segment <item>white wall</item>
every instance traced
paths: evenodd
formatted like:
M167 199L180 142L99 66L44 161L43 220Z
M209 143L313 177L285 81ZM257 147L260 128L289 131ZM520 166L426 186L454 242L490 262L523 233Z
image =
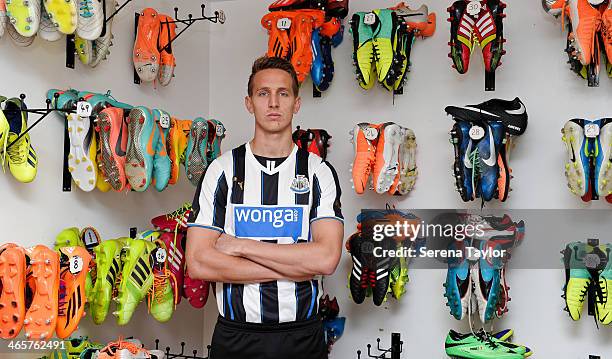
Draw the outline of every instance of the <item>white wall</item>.
M435 37L415 42L412 54L412 70L403 95L394 98L379 86L368 92L361 91L356 82L351 58L352 38L348 31L342 45L333 51L336 67L335 77L330 89L319 99L312 99L309 80L302 88L303 107L294 124L307 128L325 128L333 136L329 160L337 169L343 190L342 202L346 220L345 237L354 231L356 215L361 208L381 208L388 202L400 208L480 208L480 203L463 203L455 190L452 172L453 151L448 134L453 122L445 115L444 106L477 103L495 97L511 99L518 95L525 103L530 117L528 132L519 139L510 161L514 176L510 198L505 204L489 203L486 208L533 209L606 209L610 206L602 201L585 205L567 190L563 169L564 151L560 131L565 121L574 117L609 116L612 82L602 71L600 88L589 88L569 70L563 50L565 42L560 24L544 13L537 1L514 1L508 5L505 26L507 56L502 57L503 65L497 72L497 92L484 93L484 68L479 50L473 54L469 74L461 75L451 68L452 61L447 57L449 34L446 9L450 1L430 1L427 5L438 14L438 27ZM348 317L345 335L334 348L332 358L355 358L356 349L363 350L379 336L388 344L391 331L401 331L406 345L407 357L444 358L443 342L449 327L467 332L467 323L459 324L449 315L441 289L446 275L444 270L411 270L407 294L399 304L393 300L384 308L375 308L372 304L354 305L349 298L346 281L351 259L345 254L336 274L325 281L327 291L338 297L343 315ZM512 270L508 276L511 292L510 313L496 328L512 327L516 332L516 341L530 345L540 358L587 358L589 353L612 354L611 328L596 330L590 317L574 324L562 310L561 290L564 278L561 270ZM236 146L251 138L253 122L242 104L252 60L266 52L267 36L259 21L265 13L269 1L236 0L219 3L228 15L226 26L211 28L211 112L225 121L230 135L226 145ZM358 197L351 188L349 166L354 156L347 132L358 122L382 122L393 121L413 129L417 135L419 176L413 194L401 200L371 193ZM393 1L360 0L351 2L351 13L395 5ZM546 240L527 235L526 241ZM407 2L414 7L421 3Z
M65 67L65 41L50 44L38 38L30 48L17 48L6 35L0 40L0 93L6 96L17 96L22 92L27 95L26 102L30 108L44 108L46 91L51 88L65 88L69 86L77 89L104 92L110 89L117 99L131 104L162 108L180 118L209 117L208 21L194 24L174 45L177 62L176 76L168 87L155 89L149 84L138 86L133 83L131 55L134 39L134 13L148 5L173 16L174 1L135 1L129 4L114 19L113 31L115 38L109 59L94 69L86 68L77 60L75 71ZM73 192L62 193L63 125L58 116L51 115L31 131L31 139L39 158L38 176L32 184L20 184L7 172L0 176L1 193L0 220L3 230L0 242L15 242L24 246L40 244L52 246L56 235L65 227L95 226L104 239L128 236L130 227L137 227L141 230L148 229L153 216L172 211L185 202L192 200L195 189L188 181L182 168L180 183L159 194L152 188L145 193L83 193L73 183ZM115 325L110 314L105 325L96 327L87 316L83 321L79 333L104 342L122 336L137 336L149 344L158 336L164 344L176 347L181 340L198 349L202 347L202 321L205 313L192 309L185 300L169 324L161 325L146 314L146 303L142 304L128 327L120 328ZM180 15L185 16L189 10L199 17L200 1L181 1ZM37 117L32 115L30 123Z

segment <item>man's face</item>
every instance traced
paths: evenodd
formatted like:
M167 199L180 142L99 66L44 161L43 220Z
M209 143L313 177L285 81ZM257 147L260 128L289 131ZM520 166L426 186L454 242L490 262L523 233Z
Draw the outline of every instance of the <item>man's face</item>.
M299 111L301 100L293 93L292 86L292 78L287 72L277 69L268 69L258 72L254 77L252 83L253 90L252 95L245 98L245 103L248 111L255 116L256 125L265 132L270 133L277 133L282 132L288 128L291 129L293 115Z

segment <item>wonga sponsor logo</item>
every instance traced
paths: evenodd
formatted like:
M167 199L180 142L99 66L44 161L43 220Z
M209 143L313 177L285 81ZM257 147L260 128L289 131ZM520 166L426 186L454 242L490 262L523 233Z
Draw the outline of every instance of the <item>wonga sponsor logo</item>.
M302 227L304 216L304 207L298 206L289 206L285 207L279 206L234 206L234 220L236 236L242 237L276 238L281 237L297 239L302 236Z

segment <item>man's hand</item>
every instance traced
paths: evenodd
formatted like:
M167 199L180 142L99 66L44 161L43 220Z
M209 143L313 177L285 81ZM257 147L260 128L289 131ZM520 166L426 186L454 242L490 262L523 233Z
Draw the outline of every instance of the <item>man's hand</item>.
M215 245L215 249L222 253L227 255L236 257L240 257L242 252L241 250L242 246L242 243L244 240L223 234L217 239Z

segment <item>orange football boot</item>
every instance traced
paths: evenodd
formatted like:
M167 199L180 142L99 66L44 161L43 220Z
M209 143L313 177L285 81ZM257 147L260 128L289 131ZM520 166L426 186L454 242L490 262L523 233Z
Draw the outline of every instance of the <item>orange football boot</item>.
M182 120L175 118L171 118L171 126L167 142L168 155L169 155L171 162L171 174L169 184L176 184L178 180L179 176L181 160L187 147L188 140L188 136L190 129L192 120Z
M378 130L375 125L371 125L367 123L359 123L353 130L353 140L355 151L355 156L352 168L352 177L355 190L357 194L364 194L374 164L376 159L376 144L378 136Z
M159 81L162 86L167 86L173 77L176 64L176 60L173 54L171 42L176 36L176 23L167 23L175 20L171 17L163 14L159 14L159 20L161 24L161 31L158 40L158 49L160 52L160 60ZM165 49L166 45L168 49Z
M32 340L42 340L51 338L56 328L58 308L59 276L59 257L58 253L42 245L38 245L34 247L26 249L26 253L29 258L28 280L27 283L32 295L31 303L27 309L24 322L25 338Z
M86 279L92 257L84 247L64 247L59 249L60 253L60 276L58 308L58 317L56 331L58 338L63 339L67 338L76 330L81 319L85 314L84 310L87 299L85 290L86 284Z
M158 50L158 39L160 32L160 20L157 11L151 8L146 8L140 14L138 24L137 35L133 50L133 60L134 66L141 80L145 82L153 82L157 77L159 72L160 62L160 54Z
M568 3L573 36L571 40L573 46L576 50L576 55L579 61L584 65L588 65L594 62L594 48L596 39L595 35L599 25L601 16L600 12L589 3L588 0L569 0Z
M612 63L612 1L610 1L608 6L602 14L602 23L601 32L607 57L608 63Z
M279 20L286 18L293 21L294 13L286 11L278 11L276 12L268 13L261 19L261 23L264 28L268 30L269 38L267 56L270 57L276 57L288 59L290 54L290 44L289 40L288 29L278 29Z
M395 195L399 186L400 182L400 171L399 170L393 181L388 191L386 192L390 195Z
M401 2L397 5L389 9L396 11L397 14L405 23L410 29L416 31L417 36L428 37L432 36L435 32L436 26L436 13L429 13L428 7L424 5L415 10L410 9L404 2Z
M14 338L18 335L22 328L25 316L25 282L26 262L24 249L14 244L11 243L0 246L0 339L10 339Z
M313 58L311 41L313 29L320 27L325 23L325 13L320 10L301 10L296 12L292 22L290 34L289 33L291 48L291 62L297 74L298 80L301 84L305 80L311 70Z
M126 155L128 135L127 125L124 119L124 110L119 108L109 107L100 112L97 125L94 129L99 133L100 139L101 161L99 162L103 173L111 187L116 191L123 191L127 183L127 178L125 172Z
M399 151L402 140L402 131L400 126L394 123L389 122L381 125L379 129L378 144L377 142L373 175L373 182L375 191L381 194L388 191L395 182L399 171Z
M321 26L320 30L320 34L321 36L325 36L330 38L337 34L339 30L340 32L341 26L341 21L337 18L333 17L328 21L327 21Z

